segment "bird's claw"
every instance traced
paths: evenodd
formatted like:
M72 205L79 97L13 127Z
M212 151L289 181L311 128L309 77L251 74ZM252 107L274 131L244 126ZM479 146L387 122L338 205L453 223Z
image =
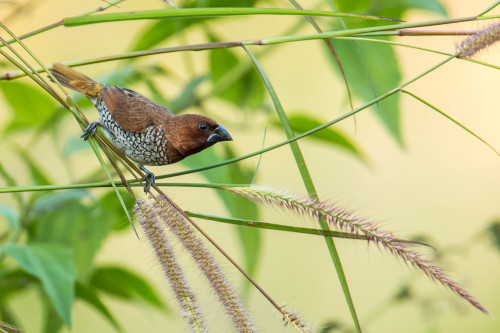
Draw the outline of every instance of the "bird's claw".
M84 129L84 133L79 137L84 139L84 141L87 141L89 137L93 137L96 133L97 129L99 126L100 125L99 122L92 122Z
M150 190L151 186L155 183L155 175L144 167L145 166L139 166L140 169L145 172L145 174L142 180L145 181L144 190L145 193L147 194Z

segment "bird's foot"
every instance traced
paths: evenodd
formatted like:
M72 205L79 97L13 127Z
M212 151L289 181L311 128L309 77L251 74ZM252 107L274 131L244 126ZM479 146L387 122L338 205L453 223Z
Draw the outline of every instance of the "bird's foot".
M147 193L149 192L151 187L155 182L155 175L143 166L141 165L139 165L140 170L144 171L145 173L145 175L142 180L146 182L144 186L144 192Z
M89 137L93 137L96 133L97 129L100 125L100 123L98 122L91 122L85 129L83 134L79 137L84 139L84 141L87 141Z

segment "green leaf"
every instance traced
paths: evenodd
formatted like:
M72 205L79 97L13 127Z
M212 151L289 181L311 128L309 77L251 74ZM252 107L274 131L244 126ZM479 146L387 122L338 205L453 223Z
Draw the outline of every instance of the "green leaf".
M4 303L5 304L0 303L0 320L4 322L4 323L8 323L16 327L23 327L19 324L20 322L17 317L13 312L8 305Z
M70 249L61 245L51 244L34 243L32 244L6 244L0 247L0 251L12 257L20 266L23 270L36 277L41 281L44 290L47 294L65 325L71 327L71 311L74 298L74 288L76 277L74 263Z
M235 228L237 232L245 259L245 266L246 270L250 275L254 276L258 267L257 265L260 254L261 234L260 230L248 228ZM234 163L220 168L202 171L201 175L205 177L208 181L215 183L250 183L253 177L253 169L246 168L237 163ZM259 220L259 209L257 205L250 201L223 191L216 191L217 195L221 198L226 208L232 216L252 220ZM215 149L208 149L201 152L192 157L183 160L184 164L191 168L212 164L219 161L232 158L236 156L232 150L227 146L223 145L224 149L222 154L218 155Z
M105 317L112 325L115 328L119 331L123 331L119 324L103 302L102 301L94 288L81 283L77 282L76 287L76 297L85 301Z
M178 97L171 101L169 107L173 113L177 114L193 104L197 103L197 98L196 93L199 86L209 78L206 74L201 76L196 76L188 82L182 90Z
M319 140L325 143L335 145L333 146L339 147L345 150L362 161L366 162L365 156L357 145L348 137L335 127L329 127L309 136L311 138ZM295 134L300 134L319 126L325 123L316 119L304 112L305 113L296 113L288 116L290 123ZM277 120L272 123L275 127L281 128L281 123Z
M444 16L447 15L446 9L444 7L439 1L433 0L360 0L356 1L344 0L336 0L335 4L338 11L343 12L361 13L369 15L374 15L388 17L395 19L402 19L408 10L419 9L433 12ZM365 26L374 23L360 22L356 22ZM351 21L349 26L352 27ZM376 24L379 23L377 20Z
M62 153L65 158L69 157L75 153L79 152L83 150L90 150L90 146L87 142L82 139L78 137L72 136L70 136L70 137L66 139L64 145Z
M31 174L31 176L35 184L40 185L48 185L53 183L49 178L46 173L42 168L37 161L34 160L30 153L20 147L19 146L16 150L21 158L23 159Z
M355 42L344 40L336 40L333 44L341 62L353 92L365 101L369 101L375 98L374 91L379 96L394 88L399 84L402 78L399 63L391 46L377 43ZM419 9L430 11L443 15L447 15L446 10L440 2L436 0L363 0L359 1L339 0L334 3L339 12L353 12L399 19L403 19L408 10ZM399 94L395 94L374 106L376 113L393 137L401 144L403 143L399 105ZM358 20L354 22L349 22L349 28L361 28L376 25L383 25L389 22L377 21ZM336 61L331 61L335 68L340 73ZM338 24L333 29L343 29Z
M373 90L374 87L377 97L398 86L402 77L400 72L399 63L392 48L383 44L359 42L355 44L350 41L344 40L335 40L334 45L337 52L353 92L364 100L369 101L375 98ZM401 123L399 105L400 94L395 94L390 97L383 100L378 103L378 107L374 106L375 111L391 134L402 144L403 140L401 130ZM333 64L337 69L337 63Z
M144 279L135 273L125 269L125 268L114 266L109 266L107 267L101 267L95 270L90 279L90 285L120 298L131 299L135 297L143 300L148 304L161 310L169 310L155 292L149 283Z
M74 260L79 278L85 280L92 270L94 258L111 229L111 221L103 216L102 211L99 204L90 207L73 198L69 200L54 201L47 205L48 210L36 216L30 229L30 233L31 239L38 242L53 243L67 246L73 250ZM50 196L59 199L59 194Z
M51 117L58 109L55 102L50 96L39 89L21 82L8 81L0 83L0 89L12 112L12 116L10 121L5 128L5 133L17 130L36 127Z
M54 307L45 300L44 303L46 303L44 307L43 324L43 333L58 333L63 327L63 323L61 319L58 315Z
M16 181L4 167L2 163L0 163L0 176L5 182L7 186L17 186L17 182ZM14 193L13 195L18 203L19 207L24 207L24 200L20 193Z
M196 25L203 24L204 22L214 18L204 18L200 17L195 19L160 20L150 25L141 32L137 40L130 49L134 51L150 49L173 36L176 36L184 32L191 26ZM195 1L185 4L182 8L205 7L253 7L257 0L241 0L237 1L229 0L206 0L204 1Z
M487 231L490 237L490 239L494 247L499 251L500 251L500 221L495 221L488 226Z
M241 76L236 78L228 76L231 70L238 66L241 60L237 58L232 50L223 48L221 49L215 49L210 51L209 60L209 66L212 77L213 85L224 85L217 96L239 107L246 106L251 108L255 108L259 106L263 103L265 90L261 80L257 72L252 67L248 67L247 72Z
M448 16L446 8L440 2L436 0L404 0L403 3L408 4L409 9L413 8L418 9L420 9L436 13L444 16Z
M88 191L84 190L76 189L74 190L70 190L54 192L50 194L40 198L33 204L31 211L32 217L34 218L38 215L50 211L56 210L63 206L67 203L73 201L77 201L86 197L88 198L92 198Z
M99 200L97 204L101 209L102 219L106 219L111 225L113 230L128 230L130 224L118 199L115 192L112 190L105 193ZM128 210L131 211L135 204L135 200L124 190L119 190L120 193L123 199Z
M16 293L25 290L32 284L34 280L32 276L27 274L26 272L20 269L6 269L1 271L0 272L0 303L4 303L7 298Z
M0 216L3 216L9 225L10 229L15 229L20 226L19 216L18 212L13 208L9 206L2 204L0 204Z
M175 34L178 34L185 30L190 26L194 24L201 23L197 20L162 20L155 22L147 27L140 33L137 41L132 45L131 49L132 51L143 50L147 50L155 47L155 46L168 39ZM205 19L200 19L201 22Z

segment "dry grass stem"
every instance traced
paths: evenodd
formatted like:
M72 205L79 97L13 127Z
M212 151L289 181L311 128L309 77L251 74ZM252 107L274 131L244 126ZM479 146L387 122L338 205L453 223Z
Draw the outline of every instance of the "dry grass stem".
M251 320L238 295L225 276L215 259L202 242L195 234L194 230L189 224L184 217L170 202L164 195L158 196L157 203L154 204L156 210L161 217L161 220L166 224L169 229L181 242L188 251L203 273L206 277L225 308L227 313L233 322L238 332L257 332Z
M317 201L313 200L308 197L301 197L297 195L275 191L263 186L250 186L248 187L227 187L226 190L253 201L287 209L299 214L309 216L315 219L324 218L329 225L333 226L342 231L346 231L357 235L361 234L365 236L369 242L371 241L384 248L397 257L423 271L429 278L440 283L464 299L484 313L489 313L477 300L456 282L447 277L441 268L433 264L428 260L423 258L418 252L410 248L410 244L401 242L396 239L391 232L380 230L374 223L369 222L362 218L356 217L353 213L326 202Z
M138 220L153 248L160 264L168 280L178 302L183 312L183 316L187 321L190 327L193 332L208 332L198 306L196 298L189 286L189 284L181 268L176 259L175 254L166 237L163 231L162 224L158 220L158 212L156 208L146 204L143 200L138 200L134 212Z

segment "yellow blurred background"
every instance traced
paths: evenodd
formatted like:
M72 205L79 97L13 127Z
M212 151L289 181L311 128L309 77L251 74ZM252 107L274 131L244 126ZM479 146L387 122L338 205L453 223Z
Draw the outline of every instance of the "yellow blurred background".
M371 111L365 110L357 115L357 127L350 118L337 126L351 135L369 158L368 167L345 153L315 141L301 140L301 146L320 197L350 209L402 237L426 234L437 248L458 247L500 217L500 157L456 125L410 97L402 96L401 103L405 148L398 146ZM368 332L500 332L500 252L487 243L479 244L471 251L448 256L440 264L490 311L492 316L484 315L442 287L374 245L345 240L336 242L362 326ZM345 324L352 325L343 294L323 240L318 237L271 231L264 231L262 257L256 279L273 298L295 310L318 332L327 320L342 319ZM466 61L456 59L407 87L475 132L500 151L500 94L498 90L500 71ZM319 40L282 45L261 60L286 110L307 110L326 122L349 111L344 85L327 62ZM27 44L45 64L125 52L147 21L134 21L69 28L61 27L26 40ZM146 242L140 240L130 231L110 238L97 258L98 262L124 265L147 276L175 309L174 303ZM37 1L18 17L3 22L18 35L102 5L101 1L48 1ZM188 332L185 323L177 315L166 316L145 306L123 304L112 298L104 298L126 332ZM289 147L283 147L263 155L257 182L293 192L306 193ZM211 27L227 40L255 39L276 36L297 18L251 17L219 20ZM208 106L221 116L234 139L231 144L243 155L261 147L264 124L243 129L235 125L242 117L223 103L212 101ZM212 190L168 188L166 192L184 209L218 215L228 215ZM281 319L262 296L252 290L248 303L251 314L261 332L293 332L292 327L282 327ZM443 56L401 47L395 49L403 68L403 81L411 78L442 60ZM108 322L85 304L77 301L73 314L73 332L114 332ZM26 332L37 332L42 315L35 293L28 291L13 302L13 308L24 324ZM33 155L61 185L69 182L49 138L44 138L34 146ZM17 173L20 185L29 175L13 152L14 144L25 145L31 137L17 134L0 139L1 160L6 168ZM242 255L232 226L200 221L200 225L240 262ZM472 16L492 4L487 1L445 0L450 17ZM463 37L403 37L400 41L452 52ZM179 53L146 57L140 61L145 64L158 62L168 66L183 79L189 79L185 58ZM412 281L417 301L405 302L376 315L401 284ZM303 221L292 215L265 208L262 215L265 221L315 227L314 221ZM200 297L220 332L230 331L230 324L222 317L220 304L209 308L215 296L208 294ZM90 152L75 156L71 162L76 175L97 168L99 163ZM123 1L115 11L165 8L160 0ZM478 55L481 60L500 66L500 44ZM89 76L96 76L117 64L111 62L79 68ZM172 38L167 46L201 43L200 31L195 31L185 39ZM221 257L220 262L235 285L242 286L243 278ZM424 11L414 11L406 19L409 23L440 18ZM207 59L204 51L190 54L195 70L204 68ZM477 29L487 24L482 22L446 26L442 29ZM269 131L266 140L268 145L285 139L281 132ZM7 105L0 100L0 124L5 124L10 116ZM157 174L181 170L181 165L150 168ZM76 123L68 118L67 134L80 135ZM191 275L201 291L204 286L203 278L193 270ZM189 175L174 181L204 181L199 175ZM303 1L303 8L315 8L317 2ZM10 195L0 195L0 202L12 203ZM165 82L165 90L176 91L173 83ZM288 6L287 2L270 2L269 6ZM146 94L145 88L139 85L132 88ZM88 113L89 119L97 119L97 112ZM0 3L0 13L9 7ZM303 33L312 31L304 26Z

